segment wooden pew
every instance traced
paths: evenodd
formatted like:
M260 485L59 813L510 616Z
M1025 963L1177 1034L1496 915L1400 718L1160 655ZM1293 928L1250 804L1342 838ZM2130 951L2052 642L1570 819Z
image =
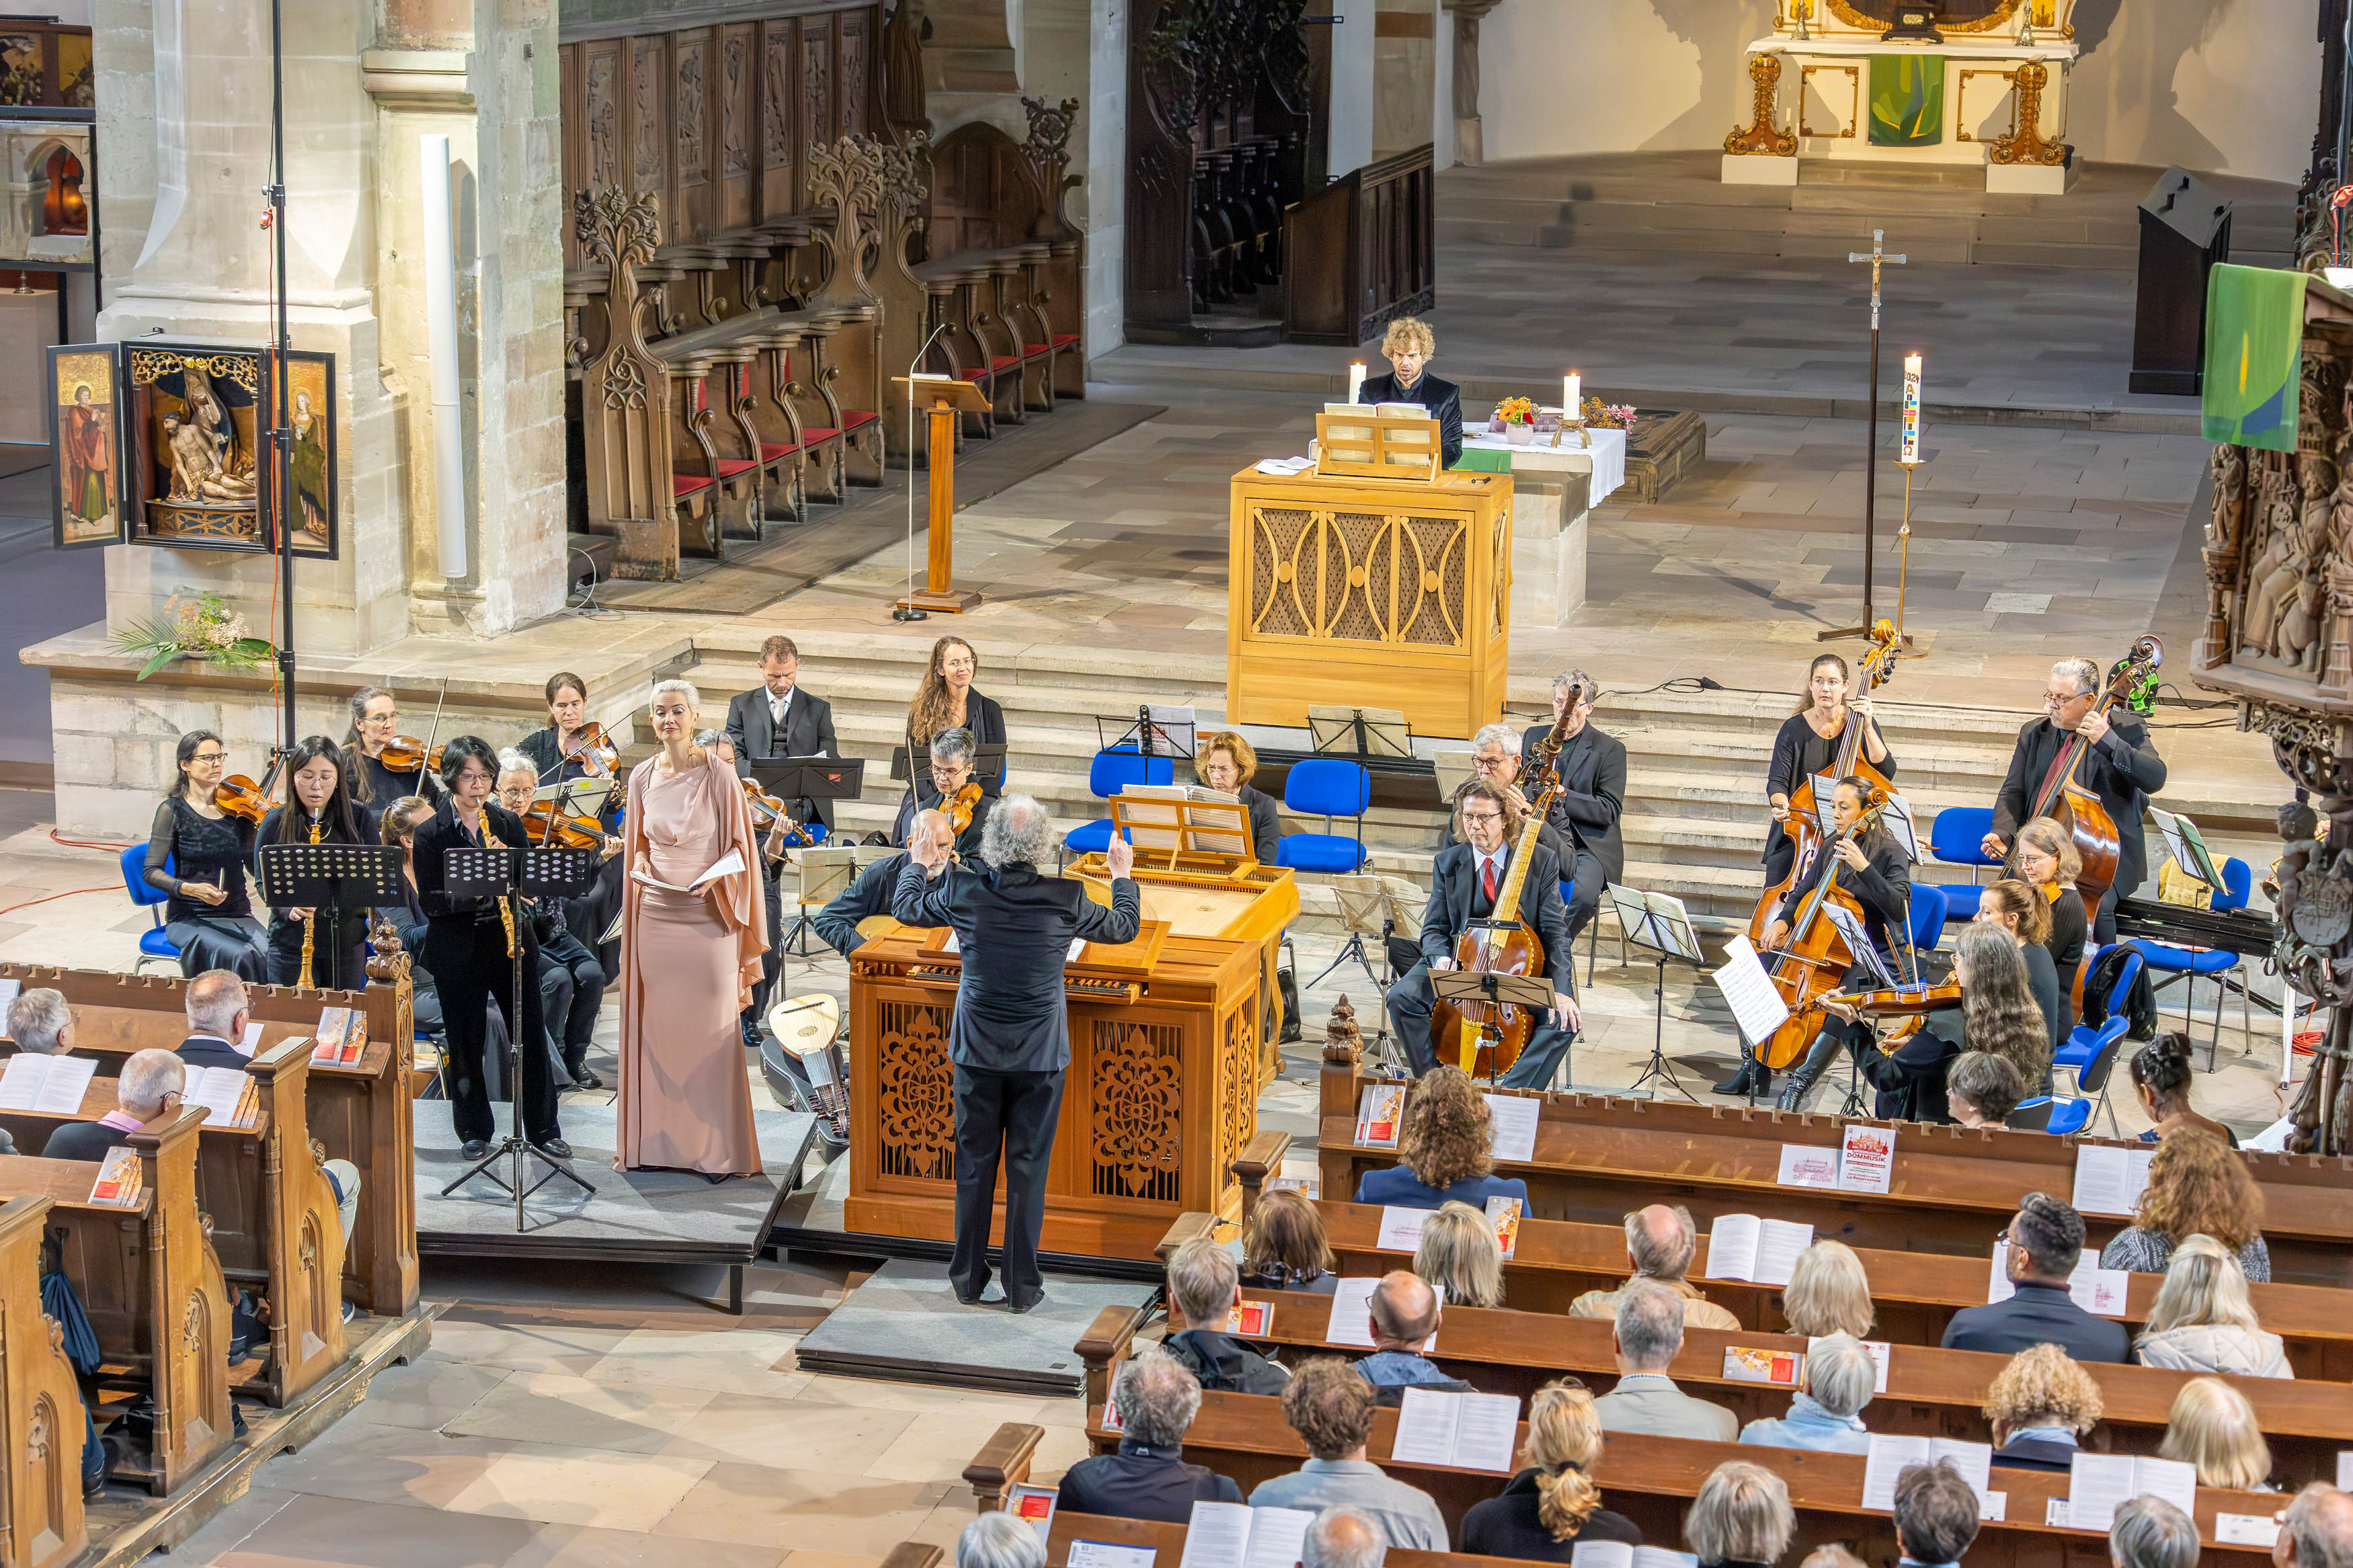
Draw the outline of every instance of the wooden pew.
M313 1066L306 1075L304 1100L310 1133L332 1157L351 1161L364 1175L359 1212L343 1266L344 1298L379 1316L404 1316L416 1308L418 1293L414 1177L413 1102L406 1075L414 1047L408 985L401 980L371 984L364 992L297 991L290 987L248 985L251 1016L263 1024L261 1049L314 1031L321 1010L330 1005L359 1008L365 1016L368 1039L363 1059L350 1066ZM63 992L74 1015L75 1054L97 1060L101 1077L115 1076L126 1058L142 1048L174 1048L185 1037L185 979L0 963L0 976ZM0 1041L0 1055L14 1052L13 1045Z
M1527 1181L1531 1213L1546 1218L1612 1222L1646 1203L1682 1203L1701 1219L1744 1211L1814 1222L1819 1233L1858 1245L1894 1250L1981 1254L2028 1191L2072 1196L2077 1139L2020 1131L1978 1131L1920 1123L1873 1123L1897 1129L1892 1191L1882 1196L1778 1185L1781 1144L1836 1148L1845 1125L1837 1118L1741 1107L1698 1106L1583 1094L1544 1094L1533 1163L1497 1164L1498 1173ZM2353 1285L2353 1159L2250 1152L2242 1154L2264 1195L2264 1232L2275 1278L2314 1285ZM1354 1146L1356 1091L1366 1081L1353 1065L1327 1062L1323 1072L1318 1156L1325 1195L1349 1197L1364 1172L1395 1164L1395 1152ZM2085 1215L2094 1247L2130 1223L2118 1216Z
M203 1109L189 1107L170 1121L123 1136L142 1161L144 1187L135 1208L96 1206L88 1202L99 1163L20 1157L0 1161L0 1199L47 1198L50 1205L44 1229L58 1244L62 1267L83 1306L100 1346L100 1388L146 1392L153 1401L155 1441L147 1463L116 1470L117 1476L167 1496L198 1474L232 1439L229 1367L230 1303L219 1265L197 1207L195 1168Z
M59 1332L44 1313L40 1288L43 1244L53 1199L27 1194L0 1205L0 1404L12 1441L0 1447L0 1519L4 1519L11 1568L61 1568L79 1556L87 1545L80 1464L85 1434L84 1404L75 1372L63 1352Z
M1051 1523L1047 1557L1048 1568L1066 1568L1072 1544L1081 1540L1155 1552L1154 1568L1176 1568L1182 1560L1187 1531L1184 1524L1093 1516L1058 1510ZM1472 1554L1391 1548L1384 1556L1384 1568L1508 1568L1524 1561ZM914 1561L902 1565L886 1558L885 1568L928 1568L927 1564Z
M1594 1474L1609 1507L1629 1517L1651 1542L1681 1545L1682 1515L1707 1476L1721 1463L1737 1458L1774 1470L1788 1486L1798 1525L1784 1562L1795 1563L1817 1544L1844 1543L1868 1562L1893 1562L1897 1555L1890 1515L1867 1511L1861 1505L1864 1457L1629 1434L1609 1434ZM1183 1444L1186 1459L1233 1479L1247 1496L1259 1483L1296 1470L1308 1450L1282 1418L1275 1397L1208 1393ZM1996 1468L1992 1489L2005 1493L2005 1519L1985 1523L1968 1554L1969 1564L2009 1563L2078 1568L2095 1543L2105 1560L2105 1535L2045 1523L2047 1502L2068 1494L2069 1478L2063 1473ZM1390 1455L1398 1412L1377 1410L1366 1456L1394 1478L1430 1493L1446 1521L1451 1539L1459 1539L1463 1515L1472 1504L1499 1493L1507 1477L1489 1472L1398 1462ZM2213 1540L2217 1512L2269 1517L2282 1506L2280 1495L2200 1489L2195 1512L2208 1562L2253 1565L2269 1558L2267 1549L2221 1546ZM996 1470L1009 1483L1028 1478L1031 1427L1006 1424L965 1474L969 1484ZM1120 1436L1102 1428L1100 1408L1091 1407L1088 1433L1093 1453L1116 1452Z
M1876 1319L1873 1337L1898 1343L1936 1345L1955 1311L1984 1303L1989 1279L1991 1237L1982 1259L1855 1248L1870 1284ZM1506 1300L1515 1310L1566 1314L1574 1299L1590 1289L1614 1289L1629 1278L1622 1226L1529 1219L1522 1224L1514 1257L1504 1264ZM2300 1378L2342 1381L2353 1376L2353 1294L2316 1287L2274 1284L2250 1285L2251 1300L2266 1329L2280 1335ZM1320 1200L1318 1205L1342 1276L1371 1276L1410 1266L1410 1255L1377 1247L1380 1207ZM1779 1287L1706 1278L1707 1235L1702 1231L1690 1279L1710 1300L1730 1310L1745 1329L1778 1332L1786 1328ZM2124 1321L2130 1327L2145 1323L2164 1277L2137 1273L2129 1278ZM1174 1224L1156 1249L1164 1257L1192 1236L1210 1233L1216 1222L1205 1214L1187 1214Z
M1574 1373L1599 1393L1616 1386L1612 1323L1516 1310L1447 1308L1431 1357L1450 1373L1488 1393L1517 1394L1523 1401L1562 1373ZM1988 1388L2010 1356L1896 1343L1890 1345L1887 1386L1862 1413L1871 1431L1990 1441L1990 1426L1981 1412ZM2248 1397L2270 1442L2276 1473L2293 1484L2335 1478L2337 1452L2353 1447L2353 1406L2341 1384L2229 1376ZM1787 1415L1793 1388L1732 1380L1723 1373L1727 1348L1763 1350L1803 1357L1808 1341L1798 1334L1684 1328L1684 1347L1668 1372L1687 1392L1732 1410L1742 1422ZM2155 1454L2162 1439L2175 1396L2195 1374L2155 1368L2087 1363L2084 1369L2100 1386L2105 1414L2091 1442L2100 1450ZM1335 1353L1353 1360L1366 1352L1325 1340L1332 1297L1314 1293L1248 1290L1247 1299L1272 1304L1270 1331L1250 1342L1293 1364L1311 1354ZM1088 1400L1098 1406L1106 1395L1111 1363L1125 1353L1140 1314L1107 1306L1075 1346L1087 1368Z

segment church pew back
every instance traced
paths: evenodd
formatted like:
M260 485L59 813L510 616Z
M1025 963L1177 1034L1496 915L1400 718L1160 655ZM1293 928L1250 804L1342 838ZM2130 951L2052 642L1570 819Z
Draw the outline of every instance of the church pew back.
M79 1557L87 1546L80 1471L84 1406L75 1371L52 1335L43 1310L40 1289L44 1234L54 1201L43 1195L26 1195L0 1204L0 1409L16 1441L0 1449L0 1507L5 1512L13 1568L60 1568Z
M1154 1568L1176 1568L1182 1560L1187 1533L1187 1525L1163 1521L1120 1519L1058 1510L1052 1521L1048 1549L1048 1568L1066 1568L1071 1545L1082 1541L1150 1550L1155 1552ZM1392 1547L1384 1557L1384 1568L1504 1568L1521 1560L1454 1552L1438 1552Z

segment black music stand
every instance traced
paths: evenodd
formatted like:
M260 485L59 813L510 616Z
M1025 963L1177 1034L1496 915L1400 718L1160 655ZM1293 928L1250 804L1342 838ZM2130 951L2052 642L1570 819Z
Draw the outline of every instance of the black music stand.
M1096 716L1099 751L1133 751L1145 757L1165 756L1182 761L1197 758L1198 733L1197 710L1191 706L1139 703L1133 718ZM1110 724L1123 726L1117 734L1107 738Z
M1654 988L1654 1042L1652 1051L1637 1078L1627 1086L1629 1092L1653 1078L1696 1104L1696 1099L1674 1074L1672 1064L1663 1054L1663 975L1670 958L1699 964L1704 960L1684 904L1672 897L1611 886L1609 889L1627 941L1653 953L1656 971Z
M856 799L862 795L864 760L807 756L748 760L751 775L767 793L787 803ZM807 959L815 956L807 941L814 921L803 911L781 938L777 951ZM792 944L797 939L802 944L797 950ZM829 830L828 843L834 842Z
M258 855L262 899L274 909L311 908L314 922L322 910L327 914L327 936L332 971L339 979L348 983L352 977L342 974L342 959L348 948L342 939L343 916L347 910L365 915L378 906L401 903L406 898L402 853L397 846L297 843L263 845ZM298 976L296 989L313 988L310 973ZM354 984L339 988L360 989L365 985L364 974Z
M493 847L454 847L445 851L444 889L450 897L480 897L507 900L516 929L513 943L509 1046L512 1058L504 1066L511 1110L509 1131L488 1153L440 1189L445 1197L477 1175L484 1175L514 1197L517 1233L525 1230L524 1200L557 1174L593 1195L596 1188L572 1170L527 1141L521 1129L521 1051L543 1047L543 1041L522 1041L524 932L521 895L577 897L587 891L596 879L598 850L554 847L522 849L501 846ZM526 1157L544 1163L548 1170L526 1188L522 1181ZM503 1158L513 1161L511 1182L489 1168Z
M1553 986L1546 977L1506 974L1499 972L1454 970L1433 972L1430 977L1435 995L1460 1006L1465 1004L1509 1004L1548 1015L1552 1010ZM1433 1039L1433 1053L1442 1063L1444 1058ZM1491 1072L1489 1081L1497 1082L1496 1075Z

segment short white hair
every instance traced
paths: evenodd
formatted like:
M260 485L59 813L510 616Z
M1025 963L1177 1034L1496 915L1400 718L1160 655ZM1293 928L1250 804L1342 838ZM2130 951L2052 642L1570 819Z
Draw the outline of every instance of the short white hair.
M2060 659L2052 666L2051 676L2055 679L2066 679L2073 685L2078 695L2087 694L2097 689L2100 683L2100 668L2092 660L2081 658Z
M1025 863L1039 870L1050 865L1056 843L1051 820L1037 800L1020 794L1003 796L989 813L984 824L979 854L983 862L1000 870L1014 863Z
M1159 1345L1140 1345L1122 1365L1112 1391L1124 1433L1146 1447L1174 1448L1179 1447L1199 1408L1202 1389L1191 1371Z
M700 693L693 684L682 679L671 678L654 683L649 696L649 708L664 694L674 693L681 695L690 710L699 710L701 706Z
M1032 1523L1018 1515L1002 1510L982 1513L963 1530L955 1545L955 1568L1044 1568L1047 1557L1045 1544Z
M1664 1369L1681 1352L1683 1337L1683 1298L1670 1287L1649 1278L1636 1277L1620 1290L1614 1318L1619 1350L1633 1370L1645 1372Z
M9 1037L22 1051L36 1054L55 1054L61 1037L72 1020L69 1008L62 993L47 987L23 990L8 1007L6 1018Z
M184 1088L185 1080L185 1065L174 1052L160 1048L148 1048L138 1051L127 1059L121 1072L117 1090L119 1102L124 1109L158 1107L165 1095Z
M1749 1461L1731 1460L1719 1465L1704 1481L1684 1521L1684 1541L1702 1563L1743 1562L1773 1563L1786 1552L1796 1523L1786 1484L1778 1474Z
M500 777L510 772L523 772L533 774L535 780L539 770L536 763L518 748L503 748L496 754Z
M1842 1417L1855 1415L1873 1399L1876 1380L1876 1363L1871 1352L1860 1341L1843 1332L1824 1337L1807 1353L1805 1362L1808 1393L1829 1414Z
M1474 752L1482 747L1492 745L1499 747L1509 756L1519 756L1522 752L1522 738L1520 732L1511 724L1500 721L1483 726L1477 731L1470 742Z
M234 1042L236 1016L247 1008L248 1000L245 984L236 973L223 968L202 972L190 982L185 998L185 1014L192 1029Z
M2174 1504L2151 1494L2142 1494L2119 1504L2114 1515L2109 1538L2110 1558L2116 1568L2195 1568L2200 1557L2200 1536L2195 1523Z
M1170 1298L1190 1326L1222 1330L1239 1281L1239 1268L1233 1255L1227 1247L1208 1237L1195 1237L1177 1247L1166 1265L1166 1282Z
M1325 1508L1314 1518L1303 1540L1301 1568L1381 1568L1388 1546L1387 1532L1370 1514L1356 1507L1341 1505Z

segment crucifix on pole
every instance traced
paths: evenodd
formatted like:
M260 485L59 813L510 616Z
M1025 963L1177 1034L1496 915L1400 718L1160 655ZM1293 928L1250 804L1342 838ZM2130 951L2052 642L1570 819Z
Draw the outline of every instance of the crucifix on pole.
M1862 570L1863 610L1861 625L1818 633L1818 641L1871 636L1876 621L1873 591L1876 440L1881 332L1881 283L1883 265L1906 265L1906 255L1883 252L1883 230L1873 230L1873 248L1869 252L1850 252L1849 264L1870 263L1872 271L1870 360L1868 392L1863 565Z

